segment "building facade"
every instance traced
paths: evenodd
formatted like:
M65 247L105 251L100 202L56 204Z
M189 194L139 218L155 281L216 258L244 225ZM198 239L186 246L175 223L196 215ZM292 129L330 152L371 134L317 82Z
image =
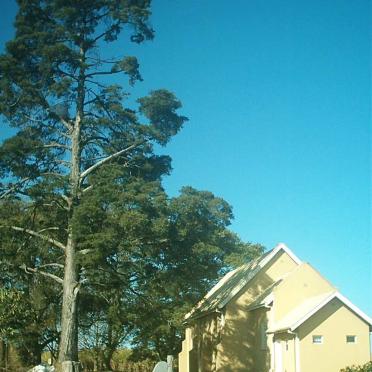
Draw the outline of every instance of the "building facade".
M354 364L362 364L370 361L370 332L372 328L372 320L340 293L310 265L302 262L285 244L279 244L275 249L225 275L185 318L187 326L181 352L179 356L179 372L338 372L343 367Z

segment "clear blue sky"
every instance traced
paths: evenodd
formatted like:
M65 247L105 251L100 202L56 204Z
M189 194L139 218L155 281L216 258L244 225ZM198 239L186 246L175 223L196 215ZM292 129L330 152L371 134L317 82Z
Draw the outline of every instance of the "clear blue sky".
M372 315L371 189L371 2L366 0L282 0L243 0L232 2L225 0L154 0L152 23L156 31L156 40L139 47L121 43L109 50L113 55L134 54L139 57L144 81L135 88L133 95L144 94L150 89L167 88L175 92L185 105L183 111L190 119L189 123L164 151L172 156L174 171L165 181L168 192L174 196L182 185L191 185L196 188L210 190L233 204L235 217L232 227L244 240L263 243L268 249L283 241L302 259L311 263L360 308ZM14 0L3 0L1 4L0 25L0 46L13 35L12 23L16 10ZM2 137L10 134L6 129Z

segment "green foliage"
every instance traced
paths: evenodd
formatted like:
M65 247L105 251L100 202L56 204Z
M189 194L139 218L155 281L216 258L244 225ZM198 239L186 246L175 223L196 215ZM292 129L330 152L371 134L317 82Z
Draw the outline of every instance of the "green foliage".
M23 294L19 291L12 289L7 290L5 289L0 289L0 338L3 339L7 337L11 337L22 329L26 325L28 320L33 316L32 309L30 309L26 300Z
M34 365L39 363L42 351L49 345L57 341L58 337L57 324L58 310L56 294L53 294L53 289L46 285L34 281L31 286L24 286L23 290L12 289L0 289L0 339L12 345L25 365Z
M60 285L66 271L66 247L76 260L72 277L78 278L72 285L79 290L79 319L82 347L95 350L102 368L107 368L117 348L130 341L136 348L131 355L133 359L162 357L178 351L182 332L182 317L226 270L261 253L262 246L244 243L228 227L233 216L231 207L222 199L208 192L185 187L177 197L169 198L161 185L162 177L171 171L171 157L156 154L155 149L168 143L188 120L180 112L182 105L174 94L164 89L155 90L137 100L137 105L129 109L127 100L132 85L141 78L138 60L133 56L111 57L107 44L118 40L123 29L131 42L139 43L153 38L154 32L149 24L150 0L34 0L19 0L15 39L7 43L5 53L0 56L0 115L18 132L0 145L0 245L2 250L0 280L5 292L0 301L12 311L0 313L0 327L5 336L20 344L29 338L37 348L37 352L54 344L60 325L61 294L54 284ZM128 87L108 83L104 77L122 73L128 80ZM17 305L10 305L11 299L18 299Z
M340 370L340 372L372 372L372 362L369 362L365 364L364 365L354 366L347 367Z
M138 99L140 105L139 112L149 119L152 125L150 128L150 132L157 140L161 145L165 145L169 141L170 137L176 134L180 129L187 118L183 116L179 116L176 111L181 108L181 104L172 93L165 90L158 90L156 91L152 91L149 96Z

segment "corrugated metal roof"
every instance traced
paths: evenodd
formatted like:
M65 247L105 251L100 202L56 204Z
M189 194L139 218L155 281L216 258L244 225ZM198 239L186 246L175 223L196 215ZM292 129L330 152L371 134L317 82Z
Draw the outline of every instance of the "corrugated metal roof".
M223 308L257 273L281 251L286 252L296 263L300 264L301 262L285 244L280 243L273 249L263 254L254 260L226 274L205 296L185 317L186 321L197 317L203 314L218 310Z
M249 279L252 273L259 265L262 260L273 251L269 251L248 263L241 266L225 275L185 317L186 320L197 316L202 313L207 313L220 308L222 303L225 303L232 291L232 290L245 284Z

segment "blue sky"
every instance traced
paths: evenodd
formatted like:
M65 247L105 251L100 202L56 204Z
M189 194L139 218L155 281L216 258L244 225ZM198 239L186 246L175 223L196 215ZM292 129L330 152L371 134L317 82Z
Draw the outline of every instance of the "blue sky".
M172 156L174 171L164 182L168 191L173 196L184 184L211 191L233 204L235 217L232 227L244 240L263 243L268 249L283 241L302 259L309 262L365 312L372 315L371 180L371 1L329 0L264 0L237 1L217 0L153 0L152 24L156 32L155 40L140 46L131 46L122 41L108 51L113 55L135 55L139 58L144 79L133 91L133 96L143 95L151 89L169 88L183 101L183 112L191 120L164 151ZM16 10L14 0L2 0L0 19L0 46L13 35L12 23ZM5 128L2 137L10 134Z

